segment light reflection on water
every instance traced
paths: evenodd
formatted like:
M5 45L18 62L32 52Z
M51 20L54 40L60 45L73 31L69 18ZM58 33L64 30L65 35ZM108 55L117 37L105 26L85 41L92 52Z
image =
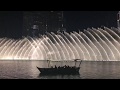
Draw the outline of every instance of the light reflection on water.
M41 76L40 73L36 67L36 66L43 67L47 67L47 63L42 61L19 61L15 60L17 61L0 61L0 79L120 79L120 62L111 62L103 61L105 62L99 61L100 62L92 61L86 61L86 62L84 61L82 62L80 71L80 75L60 75L46 76L48 75L44 76ZM72 62L70 63L65 63L70 65L72 66L75 64ZM57 65L61 65L60 63ZM78 62L77 64L79 64Z
M50 75L52 76L45 75L43 76L39 75L38 78L43 79L81 79L80 75Z

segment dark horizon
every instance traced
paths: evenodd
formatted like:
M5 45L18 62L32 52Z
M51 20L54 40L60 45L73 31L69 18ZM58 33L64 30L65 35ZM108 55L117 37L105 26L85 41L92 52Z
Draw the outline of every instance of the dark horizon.
M95 27L93 28L98 28L102 26L105 26L110 28L111 27L117 27L117 15L118 11L64 11L64 17L67 28L67 32L77 31L81 30L82 31L85 29ZM22 36L23 28L23 17L22 15L23 11L0 11L0 29L1 33L0 34L0 38L4 37L13 38L20 38Z

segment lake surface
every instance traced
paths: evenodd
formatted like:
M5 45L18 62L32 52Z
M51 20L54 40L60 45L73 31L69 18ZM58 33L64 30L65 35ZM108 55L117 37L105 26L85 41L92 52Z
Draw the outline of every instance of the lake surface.
M46 61L45 62L43 61L19 61L21 60L17 61L18 60L9 61L5 60L3 61L4 60L0 61L0 79L120 79L120 62L114 61L116 62L112 61L102 61L104 62L100 61L83 61L81 65L81 68L79 72L80 72L80 75L55 75L51 76L45 75L47 76L41 76L40 73L36 67L36 66L43 67L47 67L48 65ZM52 65L56 65L58 66L67 64L68 65L74 66L76 64L73 62L66 62L62 63L57 62L50 64ZM77 64L78 67L79 63L79 61Z

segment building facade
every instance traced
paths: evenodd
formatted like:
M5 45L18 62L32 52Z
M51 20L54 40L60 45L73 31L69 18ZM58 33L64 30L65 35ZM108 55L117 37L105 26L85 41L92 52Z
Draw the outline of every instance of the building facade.
M45 34L45 32L57 32L59 30L63 30L64 26L63 13L63 11L27 11L23 12L23 35L25 36L29 35L30 36L37 36L41 34Z

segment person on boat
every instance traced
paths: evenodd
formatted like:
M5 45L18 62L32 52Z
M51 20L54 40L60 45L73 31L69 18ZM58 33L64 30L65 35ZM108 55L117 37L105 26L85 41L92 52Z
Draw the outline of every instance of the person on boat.
M64 68L68 67L66 66L65 64Z
M57 68L56 64L55 67L56 68Z
M60 66L57 67L60 68Z

